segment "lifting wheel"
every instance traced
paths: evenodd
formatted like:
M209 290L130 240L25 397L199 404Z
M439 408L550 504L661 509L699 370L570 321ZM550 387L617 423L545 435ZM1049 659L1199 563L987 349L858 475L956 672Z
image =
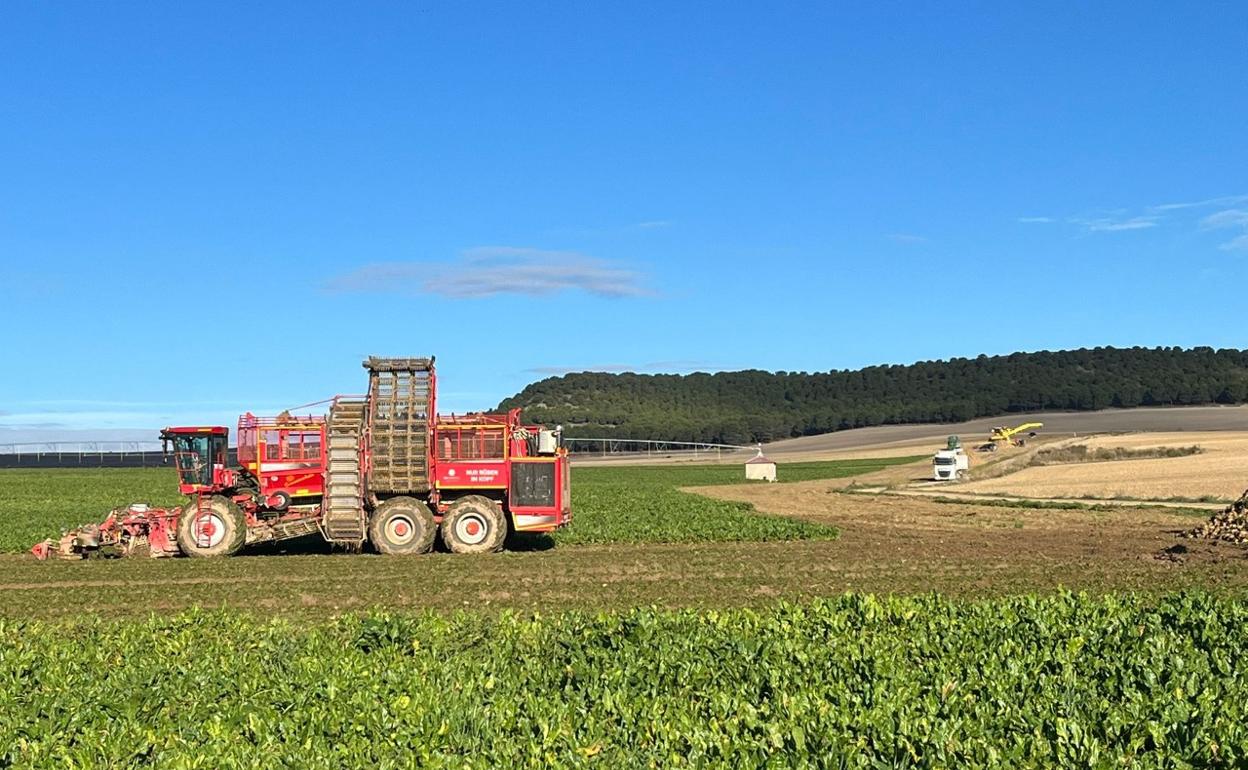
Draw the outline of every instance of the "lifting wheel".
M284 491L277 491L267 497L264 504L269 508L276 511L284 511L290 506L292 499L290 495Z

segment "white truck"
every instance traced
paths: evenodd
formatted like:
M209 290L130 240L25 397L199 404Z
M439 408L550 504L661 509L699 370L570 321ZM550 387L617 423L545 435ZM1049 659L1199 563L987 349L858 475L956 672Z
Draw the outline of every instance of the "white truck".
M933 480L938 481L952 481L965 478L969 471L969 457L964 451L960 444L953 446L951 441L951 446L936 452L933 459Z

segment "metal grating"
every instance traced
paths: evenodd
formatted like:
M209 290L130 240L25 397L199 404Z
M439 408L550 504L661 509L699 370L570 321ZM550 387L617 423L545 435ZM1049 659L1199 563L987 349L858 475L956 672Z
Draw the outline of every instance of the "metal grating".
M430 488L428 453L429 429L432 416L433 394L433 360L421 358L384 359L370 358L363 364L369 371L369 420L370 464L368 488L374 494L407 494L428 492Z

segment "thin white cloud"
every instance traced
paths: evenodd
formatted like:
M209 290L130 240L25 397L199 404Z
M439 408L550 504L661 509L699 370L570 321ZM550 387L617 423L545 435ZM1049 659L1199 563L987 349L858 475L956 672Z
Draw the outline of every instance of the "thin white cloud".
M465 250L458 261L446 263L422 262L384 262L364 265L349 273L330 279L324 287L331 292L365 293L433 294L458 299L471 299L507 294L542 296L575 290L602 297L617 298L646 296L652 294L643 284L641 274L614 262L571 251L560 251L508 246L487 246Z
M1207 216L1201 220L1200 225L1202 229L1217 229L1229 227L1248 227L1248 209L1228 209Z
M1238 229L1242 232L1230 240L1219 244L1219 249L1226 251L1248 251L1248 209L1228 209L1208 215L1200 221L1200 229L1205 230Z
M665 371L689 371L696 370L717 369L722 368L718 365L704 360L696 359L674 359L651 362L645 365L648 370L654 371L658 370Z
M661 230L677 226L678 221L670 219L657 219L643 220L609 225L572 227L568 226L556 227L544 231L544 235L552 238L569 239L637 236L637 231L648 231Z
M192 409L218 407L235 407L238 402L225 400L199 401L140 401L77 399L37 399L14 402L15 404L28 410L35 409L52 413L68 411L77 411L99 409ZM0 412L1 417L7 412Z
M532 373L557 376L571 373L590 372L617 373L633 372L637 373L656 372L687 372L697 370L717 370L719 367L706 361L694 359L678 359L657 361L639 364L623 364L619 363L570 366L542 366L530 368L525 371Z
M93 429L69 428L50 423L25 427L10 427L0 426L0 453L64 451L68 452L81 451L159 449L158 433L152 430L116 429L111 428Z
M1161 212L1167 211L1216 206L1230 205L1248 200L1248 195L1231 195L1197 201L1163 204L1150 207L1150 210Z
M571 373L590 372L615 373L633 372L638 371L639 366L624 364L596 364L594 365L570 366L543 366L533 367L525 370L526 372L545 375L557 376Z
M221 406L210 408L165 408L155 404L150 410L138 407L123 409L85 409L77 410L55 409L34 409L0 415L0 429L7 428L55 427L62 428L135 428L176 424L201 424L232 425L236 423L239 415L249 410L259 414L275 414L283 408L255 403L232 407Z
M1219 245L1219 249L1227 251L1248 251L1248 233L1238 236L1229 241L1223 243Z
M1145 229L1158 226L1157 218L1152 216L1138 216L1126 219L1103 218L1088 220L1071 220L1081 225L1091 232L1115 232Z
M911 244L920 244L928 242L928 238L919 235L902 233L892 233L885 236L896 243Z
M1018 217L1017 220L1020 223L1030 224L1037 223L1052 223L1057 221L1056 219L1046 216L1027 216L1023 217Z
M1218 245L1219 249L1231 251L1248 250L1248 208L1240 204L1248 203L1248 195L1231 195L1193 201L1177 202L1147 206L1133 210L1127 209L1100 210L1093 215L1069 217L1063 221L1088 233L1106 233L1138 231L1176 224L1204 231L1227 229L1241 230L1240 234ZM1039 216L1017 217L1021 223L1039 223L1057 221L1049 217ZM1222 210L1200 217L1201 209L1208 209L1221 206Z

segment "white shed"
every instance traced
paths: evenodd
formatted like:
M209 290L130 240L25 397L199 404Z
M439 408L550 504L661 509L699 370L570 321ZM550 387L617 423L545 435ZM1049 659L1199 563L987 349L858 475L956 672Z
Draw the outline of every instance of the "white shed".
M763 480L773 482L777 481L777 467L775 463L760 453L757 456L746 462L745 467L745 478L748 480Z

